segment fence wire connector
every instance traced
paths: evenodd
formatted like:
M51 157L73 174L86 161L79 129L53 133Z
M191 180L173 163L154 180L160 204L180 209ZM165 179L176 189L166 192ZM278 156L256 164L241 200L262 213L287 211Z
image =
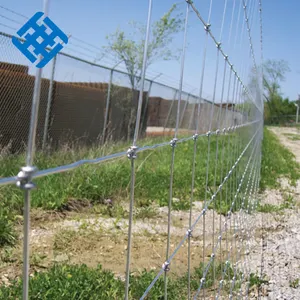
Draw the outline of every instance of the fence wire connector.
M222 240L222 235L219 235L218 238L218 240Z
M186 232L186 236L189 238L193 237L192 236L192 229L188 229Z
M193 1L192 0L186 0L187 4L191 4L189 5L193 4Z
M228 55L225 55L224 58L227 62L228 60Z
M204 27L204 29L208 32L209 32L211 25L212 24L207 23Z
M199 134L194 134L192 138L193 138L194 141L198 140Z
M217 129L215 132L216 135L220 135L220 129Z
M177 146L176 145L178 140L177 138L173 138L170 142L170 146L173 148Z
M217 49L220 49L221 47L222 42L221 44L221 42L217 42L216 45Z
M215 254L213 252L211 255L212 260L213 259L215 258Z
M203 276L200 281L202 285L203 284L205 283L205 278Z
M17 187L18 187L24 190L31 190L35 188L37 186L31 181L33 176L33 175L37 170L37 168L33 166L24 166L26 167L22 167L21 170L17 175L17 181L16 183Z
M223 128L222 132L225 136L226 132L226 128Z
M213 133L210 131L208 131L206 134L207 138L208 137Z
M165 272L171 271L170 270L170 263L167 261L163 263L162 268Z
M137 156L137 152L136 154L138 147L136 146L131 146L127 151L127 157L130 159L135 159Z

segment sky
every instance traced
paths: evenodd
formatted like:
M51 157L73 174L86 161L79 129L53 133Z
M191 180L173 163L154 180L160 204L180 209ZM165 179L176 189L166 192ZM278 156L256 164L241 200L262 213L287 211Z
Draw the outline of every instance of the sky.
M97 63L109 66L113 66L115 58L112 53L101 58L102 47L107 45L106 35L114 32L119 26L127 35L133 32L128 23L133 20L145 25L147 20L148 6L148 0L112 0L108 1L100 0L49 0L49 17L67 34L71 34L68 45L62 51L90 61L98 59ZM300 27L300 20L298 16L300 9L300 0L262 0L263 32L263 59L283 59L288 62L291 70L286 76L286 81L282 83L282 94L292 100L297 98L300 93L300 61L298 57L300 46L300 40L297 33ZM254 65L250 50L249 38L245 21L244 8L240 5L242 0L193 0L194 4L205 21L208 21L210 3L212 3L210 21L211 31L218 41L222 42L221 46L244 83L248 83L250 70ZM224 80L224 60L221 56L217 57L217 49L210 36L207 40L203 25L194 12L190 9L188 22L187 41L183 78L184 83L183 90L198 95L200 89L202 70L205 62L202 96L211 100L215 98L216 102L220 101L223 80L228 86L229 82L228 72ZM43 0L0 0L0 31L14 35L26 20L23 16L30 17L36 12L43 10ZM108 81L109 71L91 67L79 62L62 57L58 59L55 79L67 81ZM162 73L156 81L179 88L179 84L181 65L181 59L168 61L159 61L150 66L147 72L147 78L153 78ZM260 30L258 0L248 0L246 11L249 19L250 33L256 65L258 69L261 61ZM9 42L7 38L0 37L0 59L18 63L29 64L26 60ZM173 0L153 0L151 23L159 19L176 2ZM175 35L170 48L174 51L182 49L183 45L183 31ZM181 13L184 20L186 10L186 2L182 0L177 0L177 13ZM127 77L122 74L113 78L117 82L128 81ZM164 96L173 98L173 90L164 88ZM50 76L50 64L44 70L45 77ZM162 88L157 86L153 88L159 94ZM221 31L223 16L224 20L222 34ZM207 52L203 60L205 47ZM226 2L226 8L224 16L224 6ZM120 64L121 69L125 68Z

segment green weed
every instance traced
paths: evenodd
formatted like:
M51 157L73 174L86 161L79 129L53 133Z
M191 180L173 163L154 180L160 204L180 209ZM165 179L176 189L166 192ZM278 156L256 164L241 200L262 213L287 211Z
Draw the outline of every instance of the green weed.
M85 265L56 264L45 272L36 272L30 281L29 288L29 294L32 299L55 300L72 300L79 299L83 300L110 299L122 299L124 296L124 282L115 277L113 273L102 269L101 265L94 269L89 268ZM157 274L157 271L148 271L144 270L137 275L130 275L130 299L139 299ZM168 297L175 300L186 299L187 295L188 278L187 275L181 277L171 276L168 277ZM13 280L10 286L0 286L0 299L11 300L21 299L22 287L22 280ZM213 269L210 268L203 288L218 288L219 279L222 279L222 275L224 264L216 264L215 281L213 281ZM161 276L151 290L147 299L163 299L164 293L164 277ZM200 266L194 269L191 278L191 288L193 293L199 288L200 280L203 275L203 266L201 263ZM234 275L233 268L229 266L224 278L225 290L230 291L230 280ZM237 278L235 288L240 288L240 283L239 274L236 274Z
M283 203L279 205L265 204L261 205L261 204L258 205L257 210L258 212L267 213L283 213L284 209L291 209L295 207L295 201L293 197L289 194L285 194L283 195L284 201Z
M250 276L250 287L251 287L255 286L259 288L263 285L261 284L268 284L268 280L263 279L259 276L257 274L251 273Z
M295 157L287 148L282 145L276 135L266 128L264 130L264 136L262 148L262 156L261 177L261 181L260 185L262 189L269 188L278 188L279 185L277 180L281 177L285 177L291 180L291 184L295 185L296 180L300 179L300 173L299 164L295 161Z
M295 289L299 287L300 285L300 279L298 278L296 279L292 281L291 280L289 286Z

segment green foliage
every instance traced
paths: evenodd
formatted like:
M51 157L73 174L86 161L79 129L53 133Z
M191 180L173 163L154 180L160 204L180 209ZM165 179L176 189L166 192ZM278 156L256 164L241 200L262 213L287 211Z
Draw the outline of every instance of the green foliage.
M112 272L104 270L100 265L95 269L89 268L85 265L66 265L62 264L52 266L48 271L36 273L31 278L29 288L30 299L41 300L73 300L78 299L82 300L86 299L90 300L97 299L122 299L124 295L124 282L114 276ZM139 299L157 274L157 271L148 271L144 270L139 274L134 276L130 275L130 299ZM168 295L170 299L186 299L187 295L187 289L188 279L187 274L181 277L171 276L168 277ZM10 286L0 286L0 299L11 300L16 300L21 299L22 287L22 280L14 280ZM151 290L147 299L163 299L164 291L164 276L161 276ZM191 287L193 293L199 288L200 279L203 277L203 263L193 271L191 278ZM231 279L233 278L234 274L233 268L229 265L224 277L224 287L226 291L230 290ZM215 270L215 287L217 287L219 282L222 278L224 268L224 264L216 263ZM211 265L206 276L206 280L204 288L209 288L213 287L213 269ZM240 274L238 272L234 289L240 288Z
M257 274L251 273L250 276L250 287L256 286L256 287L260 288L262 284L268 284L268 280L263 279L259 276Z
M125 154L122 158L97 165L85 165L70 172L56 174L35 179L38 188L32 192L31 207L36 208L41 208L49 210L65 210L70 200L89 202L96 213L119 218L126 217L127 213L119 203L119 199L127 200L130 192L130 178L131 170L130 163ZM247 142L248 132L241 130L241 135L223 136L211 136L209 163L208 189L206 191L206 171L208 154L207 149L207 137L200 137L197 142L198 155L196 160L195 171L194 201L201 201L212 196L233 164L237 158L236 154L244 148ZM154 150L149 150L138 153L138 158L135 162L136 172L135 194L136 198L135 207L149 207L154 203L163 206L168 205L169 198L171 154L172 150L168 145ZM177 144L175 152L174 177L173 184L173 209L189 209L190 205L191 185L191 177L194 146L193 140ZM74 162L83 158L89 159L122 151L129 146L125 143L100 148L63 149L51 154L37 152L35 163L40 170ZM22 214L24 197L23 193L20 189L14 186L0 186L0 196L1 204L7 210L1 210L3 222L0 232L0 236L4 244L10 244L15 240L12 231L13 216ZM217 202L215 208L223 213L227 212L230 206L230 196L236 189L237 176L241 172L234 172L226 185L218 195ZM24 155L11 155L1 158L0 170L1 176L14 176L19 171L19 167L24 161ZM143 139L144 144L150 145L162 142L166 142L165 138ZM143 218L154 214L153 210L149 209L138 212L136 216ZM246 163L247 157L243 157L237 169L243 170ZM112 199L112 205L105 204L105 199ZM218 156L216 161L217 138L219 147ZM239 149L235 148L238 141ZM234 210L240 207L235 205ZM241 203L240 198L236 203Z
M113 33L107 36L108 45L104 47L105 51L114 54L116 57L117 61L123 61L129 74L130 83L132 88L136 88L141 76L145 38L145 26L134 22L130 22L132 29L131 33L126 34L123 30L119 28ZM174 59L174 51L170 46L175 35L182 30L183 21L180 15L173 15L176 11L177 6L174 4L167 13L166 13L157 21L152 24L147 57L147 67L156 61L161 59L166 60Z
M85 165L70 172L57 174L35 179L38 187L32 194L32 207L41 207L47 209L62 209L69 199L88 199L95 205L102 204L104 200L109 198L116 202L119 197L128 198L130 189L130 162L124 153L124 158L117 160L97 165ZM149 150L138 153L138 158L136 162L136 184L135 193L137 200L137 206L148 206L154 201L163 206L168 204L169 198L171 147L164 146L153 151ZM191 182L191 175L193 152L193 140L176 145L175 156L173 191L173 197L179 199L178 203L174 203L174 207L180 209L189 205ZM209 190L207 194L209 198L221 182L221 167L225 176L229 164L233 163L232 150L237 139L233 136L228 144L227 137L220 137L219 143L226 139L222 163L220 163L221 157L216 163L216 137L211 137L210 158L210 169L208 181ZM205 193L207 155L207 137L198 139L198 155L201 150L201 159L197 159L196 166L194 194L195 200L203 200ZM79 157L63 150L52 157L42 153L37 153L36 164L40 170L72 162ZM23 204L23 193L16 186L1 186L0 191L0 200L12 210L21 212ZM2 176L11 176L17 173L22 162L22 156L2 158L0 169ZM100 154L98 150L93 151L81 152L81 158L93 158ZM114 147L103 154L107 154L113 151L123 151L123 146L118 148ZM154 144L161 140L154 139L147 143ZM215 166L217 167L215 178L214 176Z
M285 98L281 95L280 86L281 82L284 82L286 73L290 71L289 65L286 61L282 60L272 60L268 59L263 65L264 76L263 80L264 90L264 98L265 102L264 113L265 124L278 124L282 122L281 116L292 115L296 115L296 108L293 102L289 101L289 99Z
M266 213L277 213L281 211L281 210L280 206L269 204L262 204L264 205L259 204L257 208L258 213L259 212Z
M299 166L295 160L294 156L287 148L282 145L276 135L266 128L264 130L264 137L262 147L262 155L261 178L261 188L264 189L267 187L272 188L276 188L279 186L277 180L282 176L283 176L291 180L292 184L295 184L295 181L300 178Z
M300 279L298 278L296 279L292 281L291 280L289 286L295 289L299 287L300 285Z
M279 124L284 125L288 123L295 123L296 115L296 108L293 102L286 98L285 99L281 96L277 94L275 94L270 96L268 101L269 102L265 103L264 114L265 124L270 125L270 124L275 125Z
M265 213L283 213L284 209L293 209L295 206L295 202L292 196L290 195L284 195L284 202L279 205L265 204L263 205L259 204L257 210L257 211Z
M32 299L52 299L68 300L77 299L87 300L94 299L121 299L123 295L123 285L120 280L116 280L111 272L103 270L100 265L97 269L90 269L84 265L79 266L65 265L56 265L49 270L50 271L37 273L30 280L29 292ZM12 287L0 287L0 299L13 300L22 299L22 284L21 280L12 282Z
M13 246L15 243L17 239L17 235L14 229L14 224L13 217L11 212L9 212L8 208L2 207L4 205L0 205L1 210L0 211L0 248L4 246L5 245L9 246Z

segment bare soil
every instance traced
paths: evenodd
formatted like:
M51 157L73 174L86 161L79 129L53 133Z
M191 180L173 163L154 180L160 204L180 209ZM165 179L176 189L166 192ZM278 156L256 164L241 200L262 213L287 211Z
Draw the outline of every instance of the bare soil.
M106 269L112 270L118 277L124 278L127 248L128 220L104 217L95 214L88 211L64 213L54 213L39 211L32 211L32 226L30 239L31 255L31 272L40 271L47 268L56 262L81 263L94 267L100 264ZM144 270L159 270L166 259L167 229L167 207L155 207L156 217L135 220L133 228L133 240L131 266L133 272L140 272ZM2 261L0 269L0 280L4 283L21 275L22 269L22 233L18 246L9 253L2 252ZM222 215L215 214L211 211L207 211L205 218L205 242L204 261L208 260L211 254L213 243L217 239L220 221L223 227L225 219ZM188 228L189 211L173 211L172 216L170 254L174 251L185 235ZM201 219L193 232L193 237L191 241L191 267L197 267L203 260L203 220ZM171 262L171 274L182 275L187 272L188 250L186 241ZM198 217L202 209L203 202L195 202L192 221ZM229 227L228 236L228 243L232 244L232 234ZM217 253L225 256L225 246ZM19 229L22 232L21 225Z

